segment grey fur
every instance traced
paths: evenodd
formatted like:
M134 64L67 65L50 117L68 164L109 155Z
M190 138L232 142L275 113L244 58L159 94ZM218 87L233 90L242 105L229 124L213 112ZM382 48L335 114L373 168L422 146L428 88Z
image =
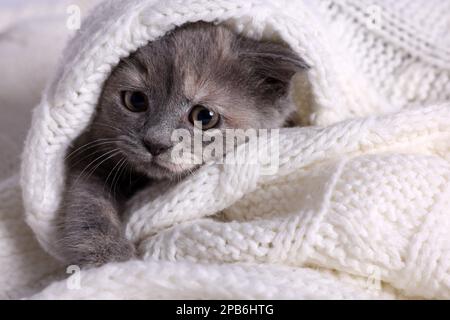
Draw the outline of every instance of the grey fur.
M105 83L95 116L89 129L77 139L67 158L67 184L60 213L59 244L60 254L64 262L84 266L98 266L110 261L125 261L135 256L134 247L125 239L120 216L125 203L135 192L156 179L179 179L197 168L185 168L176 172L154 163L144 144L163 146L168 149L160 158L167 161L170 153L172 131L176 129L194 130L187 116L192 106L199 104L205 105L221 114L223 119L219 129L234 128L277 128L285 125L294 111L288 94L291 80L295 73L306 67L303 61L289 48L269 42L259 42L236 35L226 27L201 22L182 26L162 38L147 45L119 63ZM150 107L145 113L132 113L123 106L123 91L143 91L148 97Z

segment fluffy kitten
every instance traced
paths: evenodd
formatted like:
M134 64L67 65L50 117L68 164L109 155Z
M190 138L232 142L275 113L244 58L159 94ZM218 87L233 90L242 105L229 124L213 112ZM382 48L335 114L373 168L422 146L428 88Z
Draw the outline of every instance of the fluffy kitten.
M89 128L76 141L67 158L67 183L60 213L59 241L60 255L66 263L84 266L97 266L112 261L126 261L135 255L133 245L124 237L121 215L126 201L137 191L157 179L178 179L198 168L193 165L175 165L171 163L172 133L175 129L193 130L195 120L203 123L203 129L250 128L275 128L284 126L294 111L289 98L290 82L295 73L306 67L303 61L291 50L278 44L255 41L235 34L225 27L201 22L185 25L140 49L129 57L122 60L105 83L95 116Z

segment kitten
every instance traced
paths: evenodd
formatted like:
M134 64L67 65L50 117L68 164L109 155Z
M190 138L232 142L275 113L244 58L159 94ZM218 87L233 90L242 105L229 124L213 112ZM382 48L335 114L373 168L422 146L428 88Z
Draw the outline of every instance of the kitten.
M278 128L285 125L295 111L289 96L290 82L295 73L306 68L305 63L291 50L276 43L256 41L237 35L226 27L200 22L187 24L140 49L129 57L122 60L106 81L91 125L76 141L66 159L67 179L63 202L60 212L59 241L60 255L65 263L87 266L98 266L111 261L124 261L135 257L134 247L124 236L121 218L125 203L134 193L156 180L167 179L179 179L197 169L195 165L171 163L172 133L175 129L193 130L195 121L201 122L203 130L234 128Z

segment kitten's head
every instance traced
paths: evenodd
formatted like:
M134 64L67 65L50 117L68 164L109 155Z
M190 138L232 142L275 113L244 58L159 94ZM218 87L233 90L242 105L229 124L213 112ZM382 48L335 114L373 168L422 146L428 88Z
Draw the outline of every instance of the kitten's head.
M174 144L171 139L174 130L181 129L193 132L195 123L201 122L203 130L243 128L278 128L283 126L295 110L289 98L290 82L295 73L306 67L304 62L290 49L278 44L255 41L235 34L225 27L200 22L183 26L140 49L129 57L122 60L105 83L92 126L92 132L95 138L105 138L117 140L116 146L136 170L155 178L172 178L193 170L198 165L192 164L176 164L171 161L171 154Z

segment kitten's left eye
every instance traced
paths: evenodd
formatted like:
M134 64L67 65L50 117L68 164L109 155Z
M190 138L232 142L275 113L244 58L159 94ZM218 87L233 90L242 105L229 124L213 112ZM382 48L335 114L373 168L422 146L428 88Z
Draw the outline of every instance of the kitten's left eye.
M143 112L147 110L148 108L148 99L146 95L142 92L138 91L124 91L122 94L123 103L127 109L128 109L133 112Z
M201 125L201 130L206 130L211 129L217 126L220 121L220 115L217 113L201 105L197 105L193 107L189 116L191 123L195 125L198 123Z

